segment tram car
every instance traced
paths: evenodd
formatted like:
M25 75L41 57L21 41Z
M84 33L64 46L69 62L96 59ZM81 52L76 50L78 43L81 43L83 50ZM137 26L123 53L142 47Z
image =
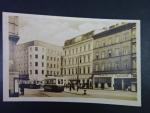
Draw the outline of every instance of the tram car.
M60 92L64 91L64 81L63 77L50 76L46 77L46 79L44 81L44 87L43 85L44 91L58 92Z

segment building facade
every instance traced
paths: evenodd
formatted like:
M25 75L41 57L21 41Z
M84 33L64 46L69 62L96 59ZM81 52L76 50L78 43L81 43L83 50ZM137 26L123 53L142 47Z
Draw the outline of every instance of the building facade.
M128 23L126 24L112 26L107 30L94 35L93 36L94 39L93 44L93 84L94 88L100 88L104 89L109 88L113 90L115 89L126 90L130 89L132 83L136 81L136 75L137 77L136 70L136 24L134 23Z
M64 45L63 52L64 50L63 63L63 69L62 73L66 81L66 83L67 85L69 81L75 84L79 83L80 87L90 87L92 86L92 82L91 78L92 74L92 69L93 51L93 39L92 37L93 31L92 31L76 37L69 40L66 40Z
M34 81L39 82L43 81L46 76L60 76L61 74L61 57L63 53L62 51L62 47L61 47L47 43L40 41L35 40L26 43L20 44L17 45L16 57L17 61L17 70L18 70L20 75L27 76L29 77L29 80L33 82Z

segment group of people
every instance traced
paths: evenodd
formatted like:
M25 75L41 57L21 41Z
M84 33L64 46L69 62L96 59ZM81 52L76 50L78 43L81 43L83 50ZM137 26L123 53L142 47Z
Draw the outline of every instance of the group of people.
M66 88L69 88L70 92L72 90L84 89L88 88L92 88L93 87L89 87L89 85L85 83L83 84L71 81L69 81L68 84L65 85Z

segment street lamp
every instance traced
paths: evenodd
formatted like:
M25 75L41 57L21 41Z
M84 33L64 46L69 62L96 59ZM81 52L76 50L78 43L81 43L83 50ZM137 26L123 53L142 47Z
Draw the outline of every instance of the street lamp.
M78 61L77 64L78 62L77 74L77 91L78 93L79 85L79 61L81 60L79 55L78 57Z

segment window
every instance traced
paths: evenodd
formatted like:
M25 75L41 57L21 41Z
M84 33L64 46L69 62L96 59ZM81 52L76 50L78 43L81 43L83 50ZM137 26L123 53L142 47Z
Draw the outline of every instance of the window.
M79 63L82 63L82 60L80 55L79 59Z
M83 67L83 74L85 74L85 67Z
M30 47L30 51L32 51L32 47Z
M69 62L69 66L70 64L70 58L68 60Z
M122 50L123 54L124 55L128 54L128 47L123 47L123 52Z
M35 47L35 51L38 51L38 47Z
M44 74L44 70L42 70L42 74Z
M80 53L82 51L82 47L80 47Z
M35 66L38 66L38 62L35 62Z
M133 53L136 53L136 44L133 44L132 47Z
M64 73L66 76L66 69L64 69Z
M129 65L128 66L128 62L125 63L125 68L128 69Z
M119 69L119 62L116 62L116 69Z
M99 54L97 52L96 54L96 60L100 59L99 58Z
M72 69L72 74L74 74L74 69Z
M49 70L47 70L47 75L49 75Z
M79 67L79 74L81 74L81 67Z
M88 67L88 73L90 73L90 67Z
M47 56L47 60L49 60L49 56Z
M133 63L133 69L137 68L136 67L136 60L134 58Z
M30 62L30 66L32 66L32 62ZM19 63L19 65L20 65L20 64Z
M72 58L72 64L74 64L74 58Z
M35 74L38 74L38 70L35 70Z
M30 70L30 74L32 74L32 70Z
M49 67L49 63L47 63L47 67Z
M42 67L44 67L44 62L42 62Z
M70 74L70 68L69 70L69 76Z
M76 48L76 53L78 53L78 48Z
M36 53L35 58L38 58L38 55Z
M30 59L32 59L32 55L30 55Z
M86 61L86 56L84 54L83 59L84 57L84 64Z
M54 67L55 69L55 65L54 63Z
M44 59L44 55L42 55L42 59Z
M90 62L90 53L88 56L88 62Z
M108 50L108 56L111 57L112 55L112 50Z
M76 68L76 74L78 74L78 68Z

